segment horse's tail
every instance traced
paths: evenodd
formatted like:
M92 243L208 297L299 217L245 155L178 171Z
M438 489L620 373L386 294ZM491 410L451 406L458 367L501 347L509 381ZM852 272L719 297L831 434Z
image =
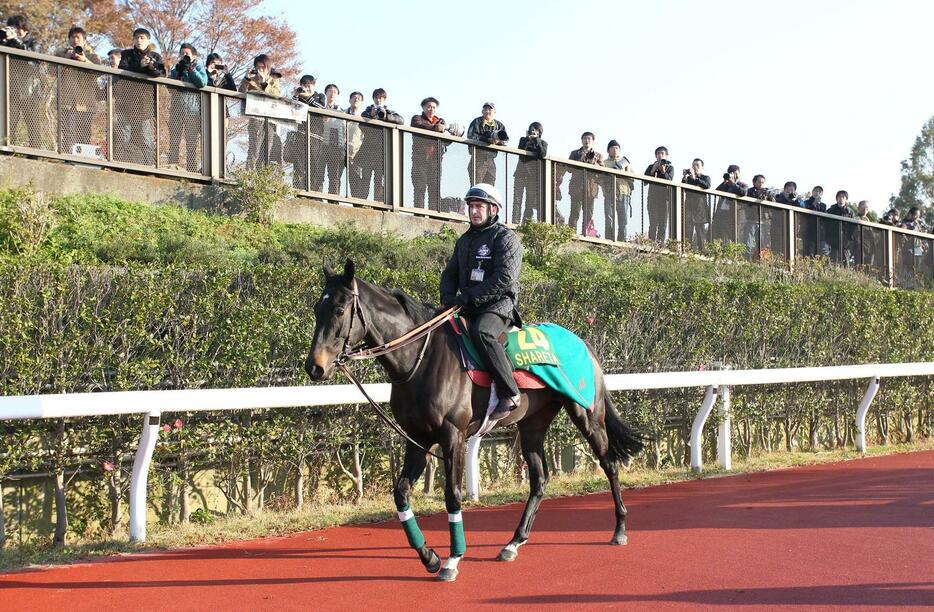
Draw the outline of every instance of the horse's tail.
M615 406L608 391L604 389L605 422L609 444L609 454L611 459L618 463L628 465L631 459L643 449L645 444L645 437L641 434L627 425L622 419Z

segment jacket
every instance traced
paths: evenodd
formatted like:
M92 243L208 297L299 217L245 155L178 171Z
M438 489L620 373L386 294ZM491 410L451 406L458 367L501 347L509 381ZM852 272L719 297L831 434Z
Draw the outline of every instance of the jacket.
M754 187L750 187L746 192L746 196L749 197L760 200L769 201L775 201L774 197L770 194L768 190L764 188L760 190Z
M715 190L728 193L741 197L746 195L747 191L746 187L742 183L738 183L731 181L723 181Z
M505 127L503 123L494 119L491 124L486 123L482 116L474 119L469 126L466 135L466 139L478 141L489 144L496 139L495 134L500 131L505 131Z
M659 170L654 170L655 164L650 164L647 168L644 174L647 176L669 180L673 180L674 170L673 164L666 159L660 161L661 167Z
M206 68L196 60L193 60L188 70L180 74L176 66L172 68L170 72L169 78L178 80L189 83L199 88L205 87L208 83L208 78Z
M346 121L346 131L347 153L350 161L352 162L360 150L364 140L364 135L359 122L355 121ZM353 113L349 107L344 111L353 116L358 116Z
M369 119L375 119L399 125L404 125L404 118L398 113L389 109L386 105L379 106L372 104L363 110L362 117ZM382 112L385 113L385 117L381 119L377 114Z
M90 112L94 110L98 101L100 90L96 91L82 84L81 86L75 87L61 87L60 92L63 108L80 112ZM101 63L99 58L90 45L85 45L84 49L85 63L92 65L98 65ZM71 59L72 51L70 47L58 51L55 55L62 58Z
M190 116L201 114L200 95L187 89L171 88L172 112L183 112ZM204 87L208 81L207 72L203 65L193 60L188 70L180 74L176 66L171 69L170 78L189 83L199 88Z
M533 157L522 156L518 159L514 173L514 177L524 180L536 179L539 175L537 170L538 166L537 160L544 159L547 155L547 142L540 138L532 139L525 136L520 138L518 148L523 149L530 153Z
M519 278L522 262L522 249L519 239L514 231L499 223L498 217L494 217L483 227L471 226L456 242L455 251L441 275L440 286L440 301L446 305L461 305L463 314L495 313L516 323L521 320L516 309L519 287Z
M232 91L236 91L237 87L233 77L227 72L215 72L213 76L208 72L208 77L209 85L216 88L229 90Z
M242 93L264 93L276 97L281 97L281 92L280 79L272 77L267 81L261 81L258 75L254 81L245 77L241 81L238 91Z
M37 53L41 53L42 51L41 47L36 39L31 33L29 33L22 39L6 39L0 46L4 46L8 47Z
M84 63L99 65L101 64L101 60L90 45L86 44L83 48L85 58ZM66 59L72 59L72 47L64 48L55 53L55 56Z
M413 166L418 162L423 162L437 159L438 155L443 155L447 147L447 142L441 139L437 139L418 135L413 135L412 142L412 154ZM411 127L443 133L444 129L443 123L445 123L443 119L436 115L434 123L423 114L412 116L410 123Z
M163 60L161 56L155 49L155 45L151 44L145 50L141 50L134 47L128 49L124 49L121 54L120 69L139 73L152 77L160 77L165 76L165 68ZM142 62L145 56L149 56L153 61L148 66L144 66Z
M707 195L689 190L684 190L684 196L685 208L684 213L686 222L696 225L702 225L710 222L710 210L707 199ZM690 174L686 174L682 179L682 183L705 189L710 189L711 185L711 179L709 175L701 174L695 177Z
M631 196L634 185L634 180L616 175L605 174L604 196L607 197L612 191L612 187L615 179L617 198ZM631 172L632 172L630 162L624 155L619 158L612 158L608 157L602 161L604 167Z
M783 192L777 195L775 202L788 205L801 207L805 207L805 203L797 196L793 197L789 197Z
M850 218L854 217L852 210L848 206L835 203L825 211L829 214Z
M586 188L585 197L591 198L595 198L599 190L599 185L596 173L588 172L576 167L569 168L571 175L570 185L571 191L576 191L578 187L582 187ZM599 166L603 166L603 158L602 154L592 149L586 150L582 147L571 152L569 156L569 160L584 163L588 163ZM564 179L564 172L559 172L560 175L556 186L560 189Z
M825 203L821 201L817 200L812 196L803 203L804 207L810 210L821 212L827 212L827 207Z

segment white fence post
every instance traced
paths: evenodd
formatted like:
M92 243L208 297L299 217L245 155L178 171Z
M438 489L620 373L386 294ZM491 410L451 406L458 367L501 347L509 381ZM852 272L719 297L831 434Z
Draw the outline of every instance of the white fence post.
M150 412L144 416L143 428L132 471L130 495L130 541L144 543L146 538L147 494L148 473L154 449L158 436L160 420L160 412Z
M480 444L483 437L475 435L469 439L467 449L466 475L466 479L468 494L471 500L475 501L479 500L479 483L480 479L479 456Z
M702 471L702 436L705 423L710 414L717 397L717 391L715 386L707 386L705 397L702 406L695 419L692 427L691 436L691 464L692 472L699 473Z
M730 386L724 386L719 388L719 392L721 400L721 413L722 417L718 431L718 463L722 469L728 471L732 469L731 458L731 426L730 403Z
M857 450L862 453L866 452L865 426L866 416L869 408L878 390L880 382L880 377L875 377L871 379L863 398L858 408L856 416L856 426L858 431L856 443Z

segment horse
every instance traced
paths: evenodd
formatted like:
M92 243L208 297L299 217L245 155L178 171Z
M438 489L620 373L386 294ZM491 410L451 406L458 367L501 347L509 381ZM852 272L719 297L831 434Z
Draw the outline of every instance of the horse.
M435 332L377 358L392 382L390 405L392 415L407 437L402 469L393 489L394 503L409 543L428 572L444 582L456 580L459 562L466 551L461 511L465 441L483 425L491 389L474 385L462 367L453 332ZM594 366L596 398L590 411L550 388L525 390L519 406L497 423L497 428L517 424L523 457L528 465L530 493L513 538L498 552L497 561L515 561L519 547L527 542L549 477L544 452L544 439L549 426L562 408L587 440L609 482L614 503L616 523L610 544L625 545L628 539L625 524L627 513L620 490L618 464L627 462L643 448L643 437L623 422L606 389L599 362L588 345L587 349ZM358 345L373 347L400 336L431 319L439 312L398 290L389 290L355 277L354 261L347 259L342 275L324 266L324 288L314 307L315 323L312 342L304 367L311 380L328 380L349 349ZM436 444L440 447L445 473L445 504L448 515L451 549L444 566L435 550L428 547L409 504L412 488L426 467L428 450Z

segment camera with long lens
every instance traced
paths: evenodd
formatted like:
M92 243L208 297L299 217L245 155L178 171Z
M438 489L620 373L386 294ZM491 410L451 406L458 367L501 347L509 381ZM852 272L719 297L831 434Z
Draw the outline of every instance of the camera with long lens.
M388 116L388 109L384 106L376 106L373 111L373 118L380 120L386 120Z
M185 72L189 70L191 66L192 62L192 57L183 54L176 66L176 72Z
M457 137L462 137L465 131L463 127L457 123L452 123L445 128L445 131L451 135Z
M6 26L1 28L0 29L0 43L4 42L8 40L18 40L18 34L15 28L11 26Z
M72 50L72 54L76 56L84 55L84 51L83 47L79 46L75 46Z
M508 135L505 129L501 130L499 130L495 132L495 136L496 140L500 142L504 142L508 141Z

